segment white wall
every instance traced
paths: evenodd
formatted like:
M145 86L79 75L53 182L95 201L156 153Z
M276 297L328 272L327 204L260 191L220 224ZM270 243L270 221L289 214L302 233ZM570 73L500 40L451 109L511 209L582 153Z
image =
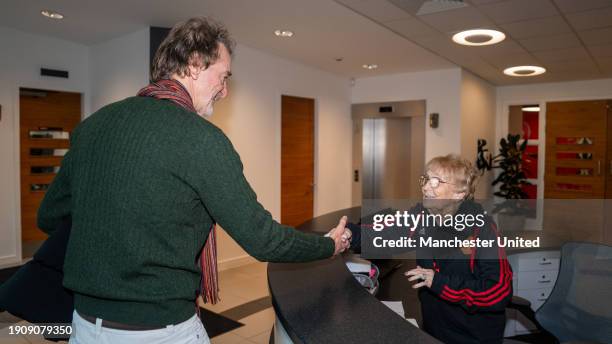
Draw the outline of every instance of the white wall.
M612 97L612 79L599 79L597 80L590 80L566 82L533 84L527 85L505 86L497 87L497 93L498 103L502 102L519 101L519 102L526 101L531 102L546 101L571 100L606 99Z
M90 61L91 87L91 110L95 111L108 104L136 94L138 90L147 84L149 80L149 28L141 30L91 47L89 51Z
M600 79L598 80L591 80L567 82L533 84L527 85L507 86L497 87L497 129L496 131L498 139L506 135L508 125L507 120L508 106L513 105L540 104L541 108L541 114L545 113L545 102L556 101L583 100L598 99L612 99L612 79ZM544 123L540 123L540 129L544 128Z
M464 70L462 71L461 90L461 155L470 161L475 162L477 153L477 140L481 138L487 140L487 146L490 150L495 147L496 91L494 86L469 72ZM491 184L494 172L490 171L484 174L479 180L475 195L476 199L484 199L492 197Z
M0 27L0 88L0 104L2 108L2 117L0 121L0 197L0 265L16 263L21 259L20 214L19 138L18 134L19 122L19 88L23 87L84 93L83 102L83 112L87 113L89 109L88 87L89 77L87 47L73 43L48 37L33 35L15 30ZM69 70L69 79L40 77L40 67Z
M217 104L211 121L224 130L231 140L242 159L246 176L258 196L259 201L269 210L276 219L280 219L280 182L281 94L315 98L315 177L314 216L348 207L351 203L351 159L352 123L350 117L350 91L349 80L268 54L243 45L238 45L232 65L233 76L229 86L229 97ZM220 263L231 266L232 262L244 258L246 254L224 233L220 235L219 252Z
M425 159L427 161L436 156L452 153L461 154L461 68L399 74L377 77L362 78L357 79L352 89L351 103L361 103L414 100L426 100L426 113L428 117L425 122L426 127L425 136L426 140ZM429 113L440 113L439 128L433 129L429 127Z

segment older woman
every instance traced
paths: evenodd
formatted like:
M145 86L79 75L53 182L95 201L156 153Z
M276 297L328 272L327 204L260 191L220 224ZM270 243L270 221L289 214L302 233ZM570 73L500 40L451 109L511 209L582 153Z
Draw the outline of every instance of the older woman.
M445 343L502 343L505 324L505 308L512 295L512 272L503 250L494 243L493 247L456 248L447 249L443 252L427 250L417 252L417 267L405 273L409 281L414 282L413 288L420 288L419 292L424 330ZM420 178L424 202L412 211L422 211L426 214L449 215L481 215L486 220L471 228L466 228L460 231L440 225L434 227L422 228L416 234L437 237L450 235L465 239L491 240L497 237L496 226L479 205L472 200L475 189L476 172L468 161L454 155L433 158L426 166L426 173Z

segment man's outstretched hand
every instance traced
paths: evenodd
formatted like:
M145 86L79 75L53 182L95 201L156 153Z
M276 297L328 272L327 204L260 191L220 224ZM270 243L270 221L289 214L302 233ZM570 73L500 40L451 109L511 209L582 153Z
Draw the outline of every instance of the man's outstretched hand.
M352 234L350 230L346 226L348 218L344 215L340 220L337 226L330 231L326 236L327 236L334 240L335 245L334 256L339 255L337 254L344 252L348 247L349 249Z

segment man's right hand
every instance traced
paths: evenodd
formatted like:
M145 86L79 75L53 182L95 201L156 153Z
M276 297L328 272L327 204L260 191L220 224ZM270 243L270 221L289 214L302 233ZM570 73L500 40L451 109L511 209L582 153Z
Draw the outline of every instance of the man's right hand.
M334 256L345 251L346 249L350 247L350 241L352 233L346 226L348 218L344 215L340 220L337 226L330 231L327 236L334 240L335 245Z

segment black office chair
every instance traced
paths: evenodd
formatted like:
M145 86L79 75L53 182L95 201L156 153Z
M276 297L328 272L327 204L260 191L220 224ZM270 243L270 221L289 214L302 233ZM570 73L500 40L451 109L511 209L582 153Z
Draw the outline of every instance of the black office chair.
M600 244L572 242L564 244L561 250L560 269L556 283L547 301L534 313L528 301L516 297L509 307L519 310L524 315L533 322L541 333L550 336L551 341L566 342L581 342L612 343L612 247Z

